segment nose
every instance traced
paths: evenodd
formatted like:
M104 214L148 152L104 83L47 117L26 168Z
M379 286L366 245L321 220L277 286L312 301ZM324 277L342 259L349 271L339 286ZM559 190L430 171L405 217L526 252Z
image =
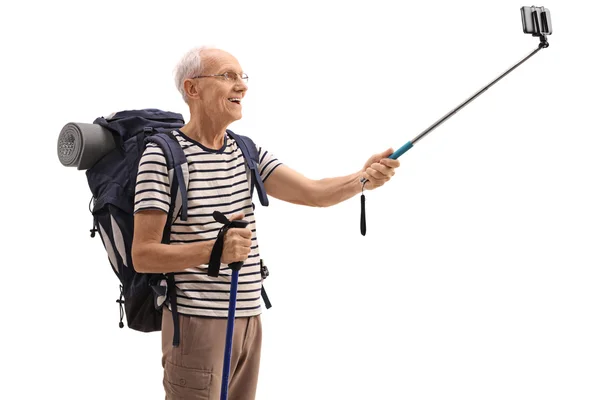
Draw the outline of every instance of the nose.
M247 85L239 76L234 87L234 89L235 91L244 93L248 90L248 86Z

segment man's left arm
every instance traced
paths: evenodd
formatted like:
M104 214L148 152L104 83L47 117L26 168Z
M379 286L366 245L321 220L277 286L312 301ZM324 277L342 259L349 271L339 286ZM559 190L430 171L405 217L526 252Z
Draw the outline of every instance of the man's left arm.
M369 181L365 185L365 190L372 190L385 184L395 173L395 169L400 166L400 161L387 158L394 150L389 149L384 152L371 156L360 171L345 176L316 180L310 179L289 167L281 165L276 168L265 182L265 188L268 195L290 203L315 207L328 207L344 201L361 192L362 188L361 178L365 178Z

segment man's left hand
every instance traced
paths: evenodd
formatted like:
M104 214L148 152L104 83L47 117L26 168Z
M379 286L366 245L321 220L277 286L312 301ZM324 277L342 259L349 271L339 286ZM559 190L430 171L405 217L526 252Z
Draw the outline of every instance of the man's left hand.
M368 180L364 187L365 189L370 190L374 189L383 185L395 175L395 169L400 166L400 162L396 159L396 160L388 158L393 152L393 149L391 148L383 152L372 156L371 156L365 164L361 172L361 177Z

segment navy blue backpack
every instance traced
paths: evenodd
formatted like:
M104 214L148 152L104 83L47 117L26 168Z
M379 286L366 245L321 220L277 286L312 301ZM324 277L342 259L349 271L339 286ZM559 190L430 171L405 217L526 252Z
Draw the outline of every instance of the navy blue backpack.
M154 109L120 111L108 117L99 117L93 122L111 131L116 147L85 172L93 198L93 206L91 210L94 220L91 236L98 232L101 238L113 270L120 281L120 318L119 327L124 328L123 317L126 317L128 327L137 331L148 332L161 331L162 311L158 299L166 295L164 286L159 285L169 274L148 274L136 272L132 262L131 251L134 221L133 216L136 180L139 162L148 142L156 143L165 154L171 187L171 205L163 235L163 243L169 243L171 225L179 214L182 220L187 220L187 188L189 176L185 154L176 139L171 132L185 124L181 114ZM236 140L244 156L251 179L251 196L256 186L262 206L268 206L268 199L258 169L258 151L253 141L247 137L235 134L228 129L228 134ZM263 289L263 296L268 309L270 305Z

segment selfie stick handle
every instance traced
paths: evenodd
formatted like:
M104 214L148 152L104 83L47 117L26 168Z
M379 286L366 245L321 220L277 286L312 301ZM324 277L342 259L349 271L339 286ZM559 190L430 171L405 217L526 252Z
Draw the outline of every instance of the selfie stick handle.
M526 61L540 50L549 46L545 35L540 36L540 44L535 50L509 69L490 83L470 97L457 107L445 115L421 133L412 140L408 142L387 158L396 159L413 147L416 143L447 120L472 101L500 80ZM364 184L367 180L362 177L360 182Z

